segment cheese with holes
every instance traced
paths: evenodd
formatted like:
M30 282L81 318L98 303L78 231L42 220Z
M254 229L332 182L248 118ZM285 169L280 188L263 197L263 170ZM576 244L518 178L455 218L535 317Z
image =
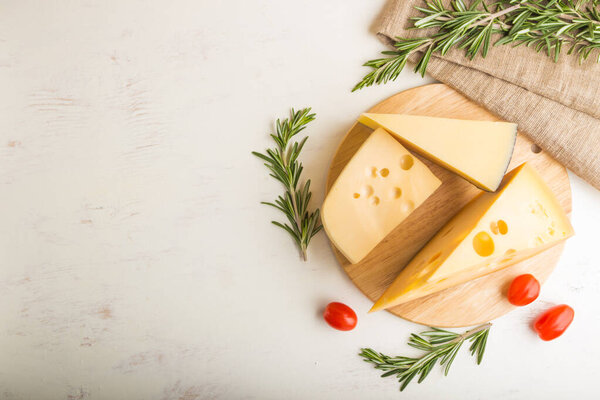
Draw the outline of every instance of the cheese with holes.
M575 234L568 218L553 193L533 168L526 163L508 173L497 193L483 192L469 203L438 232L417 254L401 272L395 280L374 305L371 311L384 309L422 297L485 275L521 261L541 252Z
M351 263L357 263L362 259L417 207L421 205L441 184L440 180L419 160L411 155L403 146L383 129L376 129L366 140L344 168L328 193L322 207L322 223L330 239Z
M464 178L485 191L496 191L508 167L514 148L518 126L514 123L485 121L473 121L412 115L390 114L378 114L366 113L359 116L359 122L373 129L380 127L385 129L392 134L411 150L415 151Z

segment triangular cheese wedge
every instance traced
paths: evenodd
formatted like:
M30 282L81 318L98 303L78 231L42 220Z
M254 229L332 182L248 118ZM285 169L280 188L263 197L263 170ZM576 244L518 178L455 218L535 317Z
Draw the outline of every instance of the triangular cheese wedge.
M359 118L359 122L373 129L380 127L385 129L392 134L411 150L415 151L466 179L483 190L490 191L496 191L508 167L513 152L517 131L517 124L505 122L476 121L397 114L382 114L364 113Z
M477 278L521 261L541 252L574 234L570 221L552 192L534 169L525 163L508 173L497 193L483 192L469 203L436 234L417 254L401 272L395 280L373 306L371 311L389 308Z
M376 129L365 141L343 169L328 193L322 207L322 223L329 238L351 263L358 263L382 240L416 208L420 206L441 184L440 180L418 159L411 154L396 140L383 129Z

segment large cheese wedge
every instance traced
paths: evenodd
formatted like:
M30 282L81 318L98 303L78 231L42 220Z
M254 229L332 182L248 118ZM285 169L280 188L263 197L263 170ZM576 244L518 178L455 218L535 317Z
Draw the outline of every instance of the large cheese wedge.
M508 173L497 193L483 192L469 203L438 232L417 254L401 272L395 280L373 306L371 312L384 309L422 297L485 275L521 261L541 252L571 236L574 232L568 218L552 192L534 169L525 163Z
M383 129L376 129L366 140L344 168L328 193L322 207L322 223L330 239L351 263L357 263L367 255L372 249L416 208L424 202L441 184L440 180L419 160L412 155L396 140Z
M505 122L476 121L397 114L378 114L366 113L359 116L359 122L373 129L382 127L399 139L404 145L466 179L483 190L490 191L496 191L508 167L513 152L517 131L517 124Z

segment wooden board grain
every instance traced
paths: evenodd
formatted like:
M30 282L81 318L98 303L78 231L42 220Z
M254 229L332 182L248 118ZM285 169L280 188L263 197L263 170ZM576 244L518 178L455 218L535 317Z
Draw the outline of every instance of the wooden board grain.
M360 263L352 264L332 245L336 257L350 278L361 291L374 302L416 253L446 222L480 191L472 185L456 175L420 157L443 182L442 186L391 233ZM528 260L464 284L397 306L387 311L408 320L425 325L441 327L454 327L474 325L492 320L505 314L514 308L506 299L506 290L512 279L521 273L531 273L543 283L554 270L565 244L559 244L553 248ZM373 107L368 112L381 113L400 113L475 120L499 120L495 116L444 84L433 84L412 89L396 94ZM571 213L571 193L569 180L565 168L538 148L526 137L519 133L509 170L526 161L533 165L552 189L567 213ZM345 165L372 130L356 122L341 142L331 164L327 181L327 191L329 189Z

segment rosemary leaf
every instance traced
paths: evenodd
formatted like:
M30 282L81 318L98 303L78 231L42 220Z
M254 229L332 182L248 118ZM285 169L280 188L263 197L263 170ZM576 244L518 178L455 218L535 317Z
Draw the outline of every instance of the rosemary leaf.
M471 0L467 6L466 0L452 0L447 8L440 0L426 0L423 7L415 7L422 15L413 19L415 29L433 28L433 33L429 36L408 39L400 37L395 38L394 50L381 52L386 57L368 61L364 65L372 69L362 80L355 85L353 91L377 84L384 84L397 78L409 59L415 58L416 62L414 70L421 75L425 75L431 57L437 54L444 55L452 48L463 49L467 58L472 59L479 55L485 58L492 47L510 44L514 47L524 45L538 52L542 51L557 63L563 47L568 48L566 55L577 56L581 64L594 53L596 62L600 62L600 0ZM493 36L498 38L492 44Z
M487 323L460 334L437 328L417 334L411 334L407 345L424 351L423 356L416 358L411 358L402 356L390 357L369 348L363 348L359 354L365 362L373 364L374 368L385 372L380 377L395 376L400 384L400 391L404 390L413 379L418 376L417 382L421 383L429 374L438 362L443 369L444 375L448 374L450 368L459 350L465 341L471 342L470 350L471 354L476 356L477 365L481 363L484 354L491 323Z
M265 153L253 152L251 153L261 159L270 172L270 176L281 182L285 190L283 196L278 196L274 203L270 202L261 202L282 211L287 220L287 224L272 220L273 224L286 231L291 236L298 247L303 259L307 261L307 248L313 236L322 229L319 216L319 209L310 212L308 207L312 194L310 190L310 179L302 185L300 179L303 168L302 164L298 159L308 137L303 138L300 142L289 142L292 138L306 128L307 124L315 119L315 114L311 112L311 108L305 108L299 111L291 110L290 117L283 120L278 119L275 124L276 133L270 135L277 147L266 149Z

